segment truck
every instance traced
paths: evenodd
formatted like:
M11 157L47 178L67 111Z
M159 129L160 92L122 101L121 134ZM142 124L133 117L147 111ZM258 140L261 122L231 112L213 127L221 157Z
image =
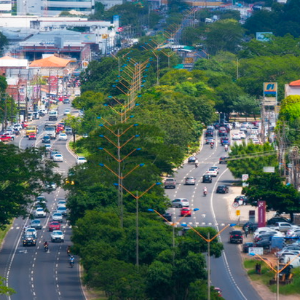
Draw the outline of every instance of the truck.
M50 139L56 139L56 125L54 124L45 124L44 131L45 131L45 135L51 136L50 137Z
M49 121L57 121L58 117L58 113L57 110L51 110L49 113Z

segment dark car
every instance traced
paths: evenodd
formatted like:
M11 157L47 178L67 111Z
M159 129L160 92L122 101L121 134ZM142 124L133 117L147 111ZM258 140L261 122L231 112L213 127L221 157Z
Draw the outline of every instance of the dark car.
M217 187L216 193L224 193L224 194L229 192L229 190L228 186L224 185L221 185Z
M188 163L195 163L197 160L198 159L194 156L192 156L188 158Z
M245 205L248 204L248 198L246 196L242 195L238 196L234 199L234 202L236 202L240 204L241 202L241 205Z
M274 225L278 222L286 222L291 223L290 220L284 217L274 217L272 218L267 221L267 225Z
M224 164L222 163L226 164L227 162L228 157L220 157L219 162L219 164Z
M202 182L205 183L212 183L212 176L210 175L203 175Z
M233 230L235 231L230 232L230 236L229 241L231 243L243 243L243 235L242 231L238 230Z
M24 248L26 246L36 246L36 237L34 235L30 234L24 234L23 237L23 244Z
M230 141L228 137L226 135L225 137L221 137L220 142L222 146L226 144L229 145L230 145Z
M50 136L46 135L44 137L43 135L42 142L43 143L50 143L50 139L51 141Z
M265 249L269 249L271 244L271 241L269 240L263 239L265 240L262 240L258 241L253 244L254 247L261 247Z
M213 137L214 133L212 130L207 130L205 133L205 137Z
M253 247L253 243L251 242L246 242L248 243L244 243L243 246L243 253L248 253L249 247Z
M170 222L172 222L172 214L171 213L167 213L167 212L161 216L165 217L164 218L164 221L166 221L166 220Z
M243 225L243 229L244 231L247 226L249 228L249 232L254 232L258 227L258 223L247 222Z
M214 138L210 137L208 137L207 139L206 137L205 143L208 144L212 143L213 142L214 144Z

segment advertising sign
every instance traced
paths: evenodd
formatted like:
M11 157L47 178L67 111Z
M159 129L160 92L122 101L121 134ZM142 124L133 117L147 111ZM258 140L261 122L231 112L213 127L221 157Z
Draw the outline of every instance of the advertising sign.
M265 227L266 221L266 202L264 201L258 201L258 227Z
M277 82L265 82L263 85L264 95L268 95L276 97L277 93Z
M248 250L248 254L251 254L249 253L254 254L261 255L265 254L263 252L263 247L249 247Z

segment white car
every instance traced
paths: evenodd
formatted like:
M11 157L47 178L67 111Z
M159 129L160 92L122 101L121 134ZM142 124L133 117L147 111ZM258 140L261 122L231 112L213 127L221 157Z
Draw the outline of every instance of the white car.
M246 135L244 131L240 131L239 134L241 139L246 139Z
M183 198L178 198L172 201L172 207L176 207L174 208L178 207L180 208L185 207L189 207L189 203L187 199Z
M36 218L45 218L47 214L42 207L39 207L35 210L34 215Z
M238 133L234 133L232 136L232 140L240 140L241 138L240 134Z
M52 148L51 144L46 144L44 145L45 147L46 152L50 152Z
M240 131L242 131L246 133L247 133L247 128L245 126L241 126L240 129Z
M61 206L65 206L67 202L64 198L58 198L57 201L57 207Z
M213 166L209 168L209 170L213 169L217 171L217 174L219 174L219 167L215 166Z
M82 156L78 156L76 162L78 164L82 164L87 162L86 158Z
M23 129L23 128L21 124L15 124L13 125L14 129L20 130L19 131Z
M254 233L253 232L253 236L254 238L259 235L264 233L274 231L274 228L268 227L261 227L257 229L256 229Z
M213 177L217 177L218 173L216 169L210 168L207 172L206 170L206 175L209 175Z
M71 110L69 109L65 109L64 114L65 115L67 115L71 113Z
M58 140L65 141L67 141L68 137L66 133L60 133L58 137Z
M287 231L286 236L288 238L296 238L298 237L299 239L300 235L300 228L296 229L291 229Z
M63 155L61 154L55 154L53 157L53 161L56 162L63 162Z
M29 234L27 235L31 235L35 236L36 239L37 237L37 230L34 228L27 228L24 230L24 234L26 235Z
M64 235L62 231L60 230L55 230L50 234L51 238L51 242L64 242Z
M63 222L63 215L59 212L56 211L52 213L52 220L57 221L61 223Z

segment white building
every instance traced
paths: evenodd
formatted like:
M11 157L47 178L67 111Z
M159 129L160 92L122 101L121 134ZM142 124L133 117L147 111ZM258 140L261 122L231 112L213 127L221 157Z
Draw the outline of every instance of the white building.
M12 7L12 1L10 0L0 0L0 16L5 15L11 15Z
M17 0L17 14L20 15L29 15L27 14L38 16L57 16L63 11L74 11L78 13L78 15L88 15L94 13L95 0L47 0Z

